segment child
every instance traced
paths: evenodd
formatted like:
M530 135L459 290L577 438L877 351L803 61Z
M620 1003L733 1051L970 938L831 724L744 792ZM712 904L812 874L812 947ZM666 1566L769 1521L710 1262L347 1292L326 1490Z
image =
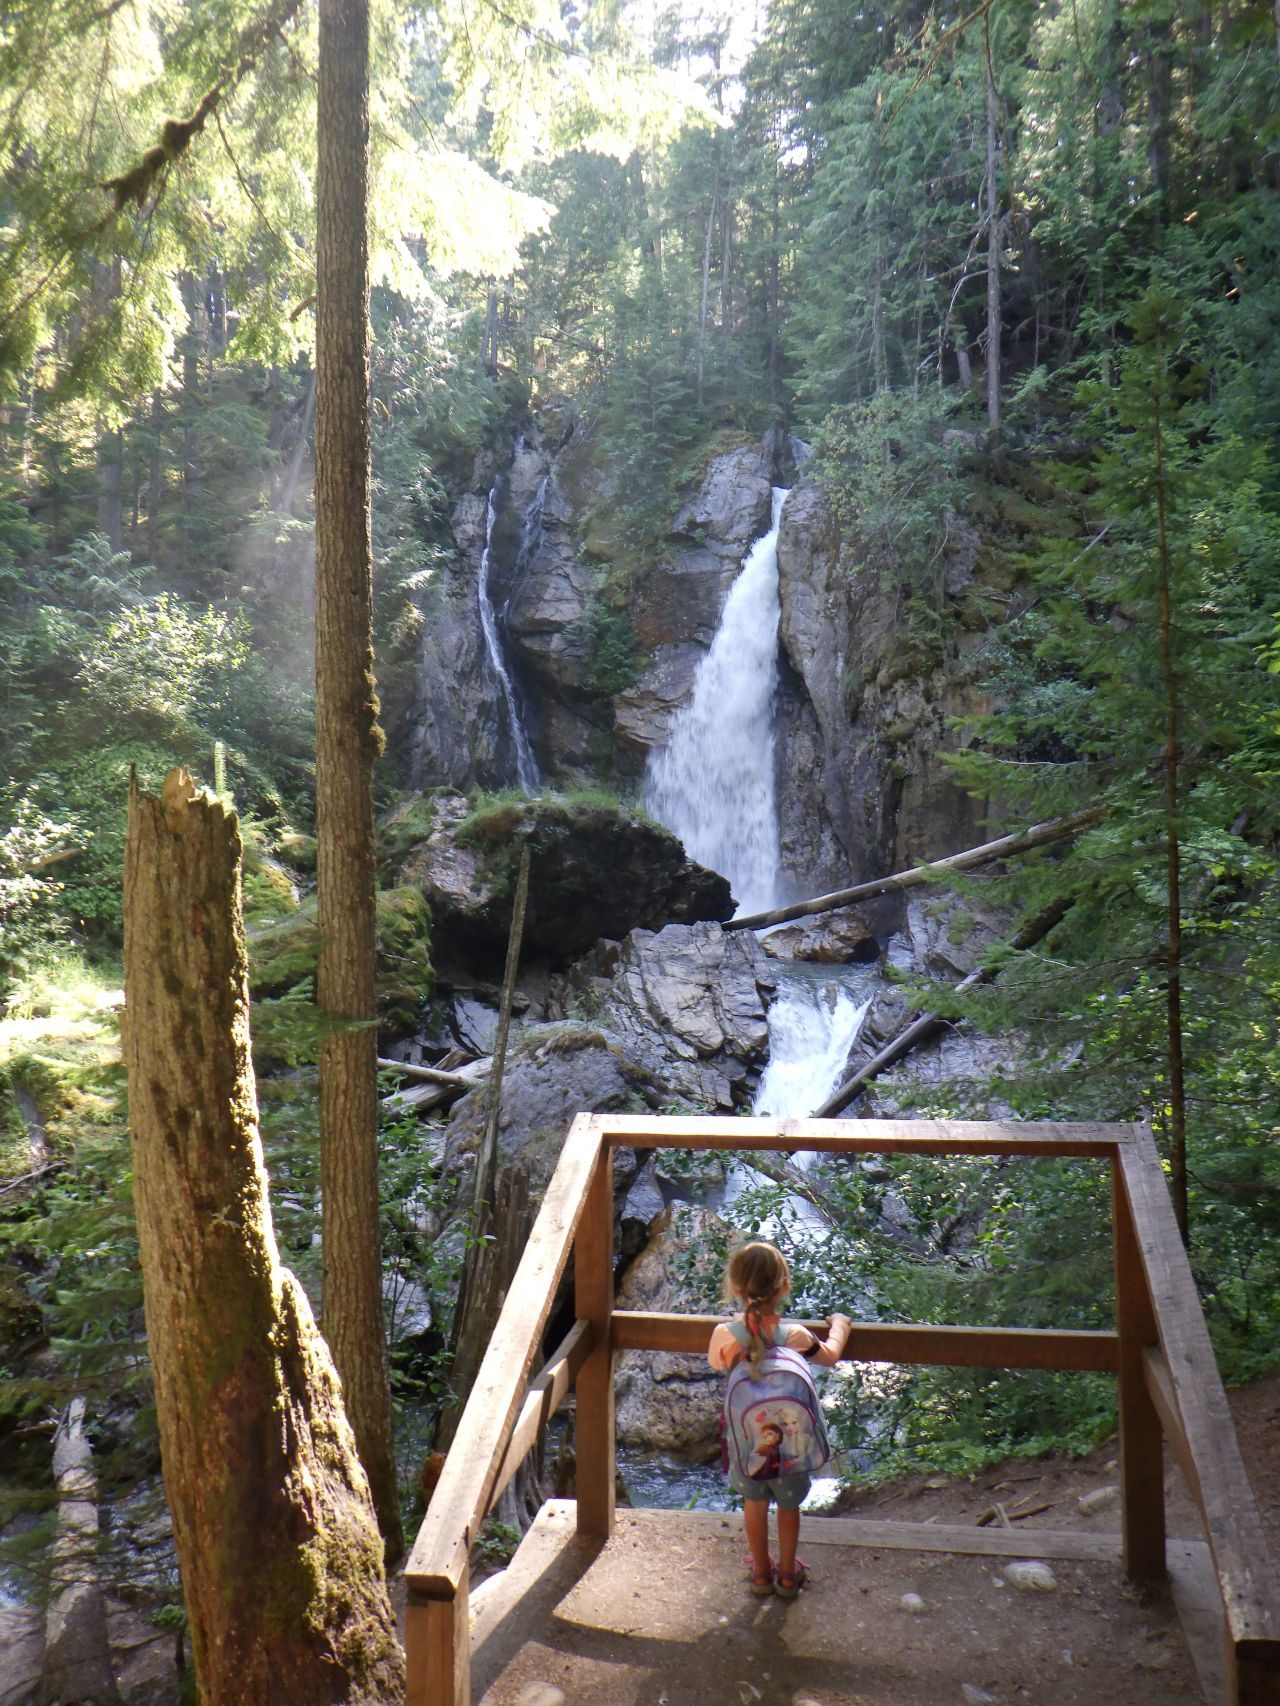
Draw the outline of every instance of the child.
M826 1339L821 1342L801 1324L783 1322L778 1311L789 1295L790 1277L785 1257L771 1244L755 1242L738 1247L729 1260L724 1291L743 1307L740 1314L714 1328L707 1357L713 1368L729 1372L746 1357L758 1364L769 1346L776 1345L795 1351L820 1366L832 1366L841 1358L852 1325L846 1315L832 1314ZM769 1434L746 1476L730 1470L730 1485L744 1497L744 1527L750 1551L750 1587L760 1597L775 1591L783 1599L794 1599L806 1580L806 1566L796 1556L800 1522L800 1506L812 1483L808 1473L778 1475L783 1430L775 1423L764 1423L760 1432ZM776 1571L768 1549L768 1503L771 1495L777 1504L779 1558Z

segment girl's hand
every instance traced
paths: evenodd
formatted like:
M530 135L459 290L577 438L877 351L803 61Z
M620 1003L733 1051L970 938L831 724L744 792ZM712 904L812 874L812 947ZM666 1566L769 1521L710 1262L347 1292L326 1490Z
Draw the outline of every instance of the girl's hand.
M839 1329L842 1339L847 1339L852 1327L852 1323L849 1317L841 1313L832 1313L828 1318L829 1326L833 1331Z

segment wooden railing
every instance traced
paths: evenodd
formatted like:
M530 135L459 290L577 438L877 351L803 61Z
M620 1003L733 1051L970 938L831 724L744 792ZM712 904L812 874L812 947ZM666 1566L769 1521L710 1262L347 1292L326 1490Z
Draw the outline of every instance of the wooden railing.
M613 1526L615 1475L613 1356L618 1349L705 1352L716 1318L616 1311L613 1307L613 1149L617 1147L1106 1158L1110 1161L1116 1288L1115 1330L1098 1332L879 1324L855 1325L845 1356L858 1361L1103 1371L1118 1377L1123 1564L1133 1577L1158 1578L1166 1572L1162 1441L1169 1440L1200 1512L1222 1601L1227 1706L1275 1706L1280 1699L1280 1611L1270 1559L1153 1140L1145 1128L1126 1125L853 1120L793 1121L581 1115L573 1122L406 1568L408 1706L466 1706L469 1699L469 1554L483 1520L571 1386L576 1390L577 1532L605 1540ZM529 1376L569 1254L573 1253L576 1325L531 1384Z

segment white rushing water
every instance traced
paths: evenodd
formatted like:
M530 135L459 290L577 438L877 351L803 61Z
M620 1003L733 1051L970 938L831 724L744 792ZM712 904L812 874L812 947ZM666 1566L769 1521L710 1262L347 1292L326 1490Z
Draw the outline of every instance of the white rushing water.
M825 1101L841 1078L850 1052L872 1002L835 982L792 981L783 975L779 992L769 1010L769 1062L758 1086L753 1113L788 1118L805 1118Z
M780 848L775 794L773 708L776 687L779 613L777 537L785 489L774 487L771 531L753 544L732 587L712 647L698 669L691 699L673 721L670 743L651 758L646 801L651 814L680 838L691 858L729 878L740 912L761 911L776 903L780 877Z
M491 551L497 508L499 486L497 482L488 493L485 538L478 578L478 600L482 627L490 662L498 679L511 731L515 752L518 784L527 795L540 788L541 778L521 716L513 683L506 665L498 630L498 625L489 590L489 575Z

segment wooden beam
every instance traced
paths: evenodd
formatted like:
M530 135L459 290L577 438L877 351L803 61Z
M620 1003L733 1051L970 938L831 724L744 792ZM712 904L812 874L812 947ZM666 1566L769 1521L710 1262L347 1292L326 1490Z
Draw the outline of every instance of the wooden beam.
M543 1332L597 1166L600 1144L597 1116L580 1114L573 1122L495 1328L439 1480L415 1542L405 1573L409 1591L433 1600L451 1598L466 1571L469 1550L488 1505L502 1453L521 1404L529 1370Z
M1191 1491L1200 1509L1224 1605L1229 1645L1228 1676L1235 1677L1230 1698L1238 1705L1280 1697L1280 1590L1255 1499L1248 1480L1191 1271L1178 1231L1162 1167L1150 1132L1143 1131L1119 1152L1121 1185L1129 1207L1150 1293L1156 1326L1192 1468Z
M1123 1184L1119 1158L1112 1161L1112 1211L1113 1215L1116 1324L1120 1342L1118 1377L1119 1461L1121 1478L1123 1551L1126 1574L1149 1581L1166 1575L1166 1529L1164 1495L1162 1431L1159 1416L1146 1385L1144 1353L1156 1340L1155 1316L1128 1200Z
M1197 1473L1189 1442L1185 1433L1173 1389L1172 1379L1162 1352L1155 1346L1149 1346L1143 1351L1143 1376L1148 1394L1159 1418L1165 1441L1171 1446L1188 1487L1195 1484Z
M531 1384L507 1445L490 1497L489 1508L493 1507L516 1473L524 1459L541 1438L549 1421L564 1401L587 1355L591 1342L591 1323L581 1320L576 1323Z
M1118 1338L1113 1332L1041 1329L963 1327L917 1324L855 1323L843 1360L972 1367L1037 1368L1115 1373L1118 1365ZM722 1317L616 1310L613 1315L613 1343L616 1350L644 1350L706 1354L712 1330ZM804 1323L821 1336L826 1331L825 1322Z
M470 1706L469 1574L465 1570L455 1593L446 1599L425 1599L410 1590L406 1604L405 1637L406 1653L406 1706Z
M1105 814L1105 807L1092 807L1043 823L937 861L777 909L734 918L722 926L725 931L762 928L806 917L888 893L901 891L933 882L946 875L1029 850L1078 832L1100 821Z
M599 1116L601 1135L608 1144L649 1148L684 1148L706 1150L739 1150L808 1151L834 1153L987 1155L991 1154L1094 1157L1110 1157L1132 1137L1132 1125L1107 1123L792 1119L782 1121L763 1117L682 1117L612 1114Z
M602 1144L574 1247L575 1303L577 1316L591 1324L590 1350L576 1381L575 1427L577 1526L578 1534L607 1540L613 1528L616 1497L616 1440L611 1319L613 1311L613 1233L614 1207L612 1150Z

